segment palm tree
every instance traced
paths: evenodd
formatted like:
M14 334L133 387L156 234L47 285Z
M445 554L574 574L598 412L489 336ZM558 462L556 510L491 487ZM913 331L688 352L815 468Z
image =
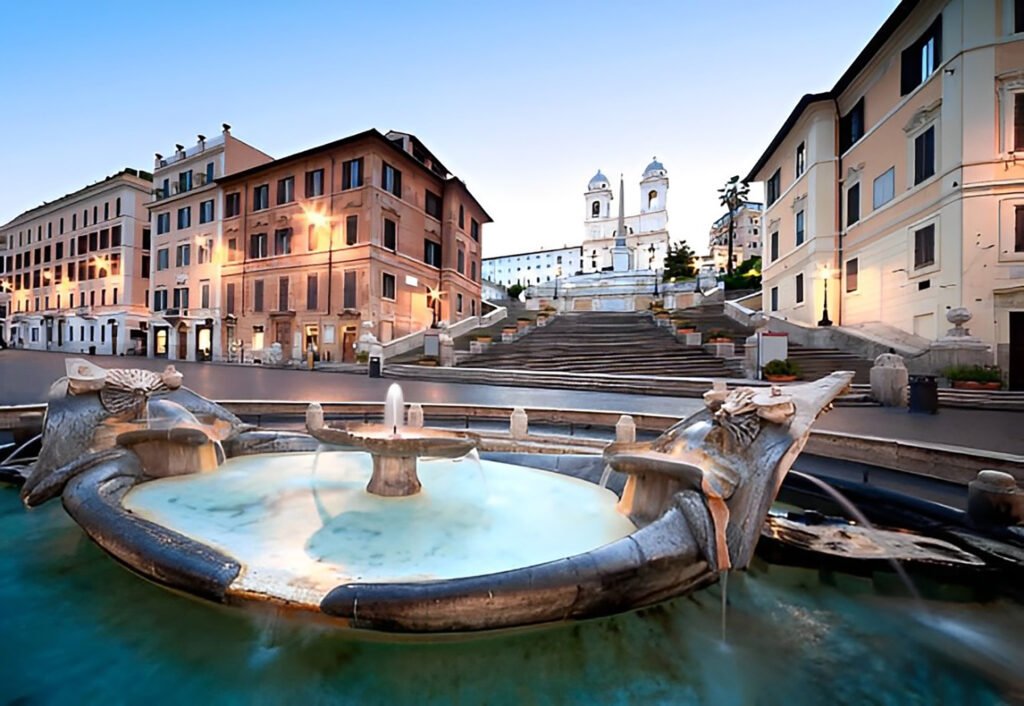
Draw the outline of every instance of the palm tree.
M727 265L727 275L733 275L733 250L734 228L734 214L741 204L745 202L749 193L749 186L744 182L739 182L739 176L732 176L725 184L723 188L718 189L720 204L728 209L729 223Z

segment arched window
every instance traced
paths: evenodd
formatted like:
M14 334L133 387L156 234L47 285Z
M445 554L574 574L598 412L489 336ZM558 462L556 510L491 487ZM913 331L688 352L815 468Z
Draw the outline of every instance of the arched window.
M592 203L592 218L596 218L600 216L600 204L597 200Z
M657 200L657 193L655 190L651 190L648 195L648 209L653 209L656 204Z

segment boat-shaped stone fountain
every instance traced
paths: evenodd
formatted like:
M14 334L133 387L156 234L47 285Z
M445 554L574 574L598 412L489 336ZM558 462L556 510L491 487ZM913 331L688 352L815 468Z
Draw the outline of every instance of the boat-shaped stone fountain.
M400 634L468 633L579 620L631 610L691 592L716 581L723 570L746 568L780 482L805 444L813 422L849 385L851 373L836 373L813 382L780 388L714 389L705 396L705 407L649 443L613 443L603 451L606 463L629 477L621 497L597 484L560 474L478 458L476 449L488 450L473 433L426 428L407 422L399 389L389 392L382 424L330 424L318 404L308 408L306 433L256 429L184 387L178 374L96 369L83 361L70 361L67 378L55 386L47 408L41 452L22 491L29 507L60 495L68 512L97 544L130 569L159 584L217 602L235 605L266 603L317 613L346 628Z

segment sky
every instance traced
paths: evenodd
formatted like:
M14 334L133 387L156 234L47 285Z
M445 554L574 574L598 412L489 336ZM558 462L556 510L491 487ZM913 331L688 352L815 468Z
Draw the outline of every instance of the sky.
M216 135L225 121L234 135L277 158L372 127L413 132L468 186L495 221L484 228L484 257L581 243L585 186L598 167L615 182L624 174L627 214L639 210L639 179L654 155L669 172L669 231L673 241L686 240L699 254L706 251L709 226L721 213L715 190L732 175L745 176L802 94L830 89L895 6L897 0L862 0L858 2L714 0L583 2L517 0L513 2L263 2L82 2L40 0L1 4L0 25L8 28L0 45L0 135L0 223L128 166L152 171L154 152L173 153L175 143L194 144L196 134Z

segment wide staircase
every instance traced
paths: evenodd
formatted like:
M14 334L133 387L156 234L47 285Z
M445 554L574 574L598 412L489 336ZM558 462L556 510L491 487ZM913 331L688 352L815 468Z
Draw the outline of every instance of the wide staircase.
M588 312L559 315L545 327L540 327L513 343L492 345L483 353L463 358L459 366L479 368L518 369L543 371L684 377L736 377L735 373L723 361L708 354L700 346L686 346L678 343L668 330L657 326L649 315L641 313Z
M801 378L805 380L817 379L837 370L848 370L855 372L854 383L868 383L872 362L852 354L832 348L810 348L790 343L788 356L799 368ZM709 304L673 312L673 316L685 319L695 324L696 328L707 337L711 331L725 332L735 342L738 356L741 356L745 339L752 334L753 330L740 324L725 314L723 304ZM735 376L742 376L742 358L738 357L725 362Z

